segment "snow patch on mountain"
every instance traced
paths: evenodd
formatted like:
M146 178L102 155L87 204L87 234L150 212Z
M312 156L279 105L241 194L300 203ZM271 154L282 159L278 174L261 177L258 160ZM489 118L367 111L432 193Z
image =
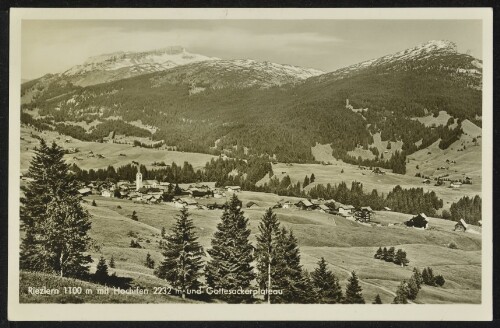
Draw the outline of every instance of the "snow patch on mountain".
M266 61L262 62L249 59L239 59L235 60L218 60L205 63L204 64L209 67L218 68L229 71L241 71L250 70L266 72L276 77L293 77L302 80L308 79L307 78L324 74L324 72L316 69L299 67L285 64L279 64Z
M73 67L64 72L63 75L68 76L72 76L84 74L96 71L112 71L127 68L136 73L155 72L164 70L178 66L201 61L212 60L217 60L218 58L205 56L188 52L183 47L175 46L157 50L142 52L123 52L123 51L91 57L82 64Z

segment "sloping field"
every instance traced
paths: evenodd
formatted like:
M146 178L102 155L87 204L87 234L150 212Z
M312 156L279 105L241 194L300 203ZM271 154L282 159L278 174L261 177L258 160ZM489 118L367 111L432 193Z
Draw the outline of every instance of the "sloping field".
M454 232L452 222L431 218L431 230L408 228L399 224L409 216L391 212L377 212L373 219L381 222L384 226L370 227L340 217L314 211L302 211L295 209L277 209L277 214L281 224L292 230L298 239L305 268L312 271L320 257L325 257L331 268L339 277L344 288L350 272L354 269L359 276L367 302L371 302L376 294L380 294L384 303L391 302L399 282L410 277L413 267L423 268L431 265L436 274L443 274L447 282L443 288L424 287L416 303L456 303L467 302L476 303L480 301L481 234ZM85 205L92 215L92 235L100 249L91 253L96 260L102 253L108 260L111 256L115 258L117 275L131 277L147 285L157 285L162 282L153 276L153 270L145 267L144 262L148 252L158 264L162 258L158 242L160 238L159 230L163 227L169 230L179 209L169 204L152 205L136 204L130 201L92 196L86 200L95 199L98 207ZM276 195L252 192L242 192L238 194L244 205L249 201L255 201L259 206L244 210L252 231L251 242L255 244L255 235L258 231L258 223L267 207L284 198ZM210 247L210 241L222 214L221 210L190 210L199 239L205 250ZM408 253L409 267L402 268L394 264L372 259L379 246L402 248ZM129 248L131 239L138 240L143 249ZM128 218L134 209L137 213L138 222ZM446 246L453 241L459 249L451 249ZM386 226L394 222L395 226ZM216 201L223 202L223 198Z
M116 295L112 292L108 294L97 294L97 290L105 286L79 280L40 273L26 272L20 271L20 303L196 303L196 301L190 300L182 300L182 298L168 295L155 295L151 293L142 295ZM56 289L60 290L60 294L56 295L34 295L28 293L28 287L44 287L48 289ZM82 294L78 295L64 294L64 287L81 287L84 292L88 288L94 292L91 294Z
M426 191L434 191L439 197L443 199L445 208L449 207L451 203L457 201L464 196L470 196L481 195L481 189L480 178L476 179L472 185L463 185L459 190L450 188L446 185L441 186L427 185L422 183L423 179L408 175L394 174L386 170L386 175L378 175L367 169L363 170L354 165L347 164L342 162L336 162L330 165L314 164L296 164L288 165L281 163L273 164L273 171L276 176L281 179L287 175L290 176L292 183L303 182L306 175L310 177L313 172L315 176L315 182L305 188L309 189L316 184L338 184L344 181L350 187L352 181L362 182L365 192L370 192L375 188L380 193L388 194L397 184L404 188L422 188ZM262 184L268 180L265 178L258 182Z
M81 169L94 169L105 168L110 165L117 167L128 164L135 161L150 167L153 162L163 161L167 164L175 163L181 165L186 161L193 165L195 170L204 167L207 162L211 160L214 156L206 154L151 149L136 147L124 144L85 142L50 131L36 132L29 128L21 128L21 172L27 171L31 159L33 155L33 149L40 144L37 139L31 137L30 132L42 137L49 142L55 141L61 146L67 149L72 148L77 148L80 152L73 154L64 155L66 160L69 164L76 163ZM105 158L92 157L88 157L90 150L96 155L99 154ZM67 138L70 142L64 142Z

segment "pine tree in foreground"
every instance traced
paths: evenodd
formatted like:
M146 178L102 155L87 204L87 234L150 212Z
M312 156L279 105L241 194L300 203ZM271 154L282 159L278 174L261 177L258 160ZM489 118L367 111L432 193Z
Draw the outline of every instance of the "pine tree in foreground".
M109 277L108 271L108 267L104 258L104 257L101 256L96 268L96 272L94 274L94 279L98 282L102 283L106 283Z
M24 197L21 198L21 207L20 212L21 228L25 233L21 243L20 260L20 268L24 270L38 271L57 274L64 277L82 278L88 275L88 264L93 261L90 256L85 254L90 245L90 238L88 232L91 226L89 213L82 206L77 183L69 172L69 167L63 160L64 150L54 143L49 147L42 138L30 165L28 173L33 180L23 187Z
M279 226L280 224L276 216L270 207L263 216L259 225L259 234L256 238L257 242L255 257L257 262L257 281L261 289L265 288L269 289L273 289L273 281L275 277L277 264L278 259L276 255L276 246L277 238L280 232ZM271 297L266 294L265 299L268 303L272 302Z
M244 217L241 207L241 203L234 193L222 214L221 221L217 224L217 229L211 241L211 248L207 251L212 259L207 263L205 271L207 285L215 289L223 288L228 290L249 289L252 281L255 277L252 266L253 256L253 247L248 240L251 232L248 226L248 219ZM253 297L251 294L237 295L221 295L222 299L230 303L246 303L251 302Z
M382 304L382 301L379 294L377 294L373 302L371 303L374 304Z
M408 286L406 282L407 281L402 281L398 288L398 289L396 292L396 296L393 301L393 304L407 304L408 302Z
M328 270L326 260L322 257L318 263L318 265L312 273L311 272L312 281L318 295L318 299L319 303L340 303L342 296L342 291L338 280L335 276L332 271Z
M302 267L300 263L300 250L298 246L298 242L292 231L288 231L283 227L280 232L276 244L276 272L273 285L275 289L279 289L283 290L283 295L274 295L273 299L275 303L313 303L317 302L317 297L311 280L308 273Z
M362 293L362 289L360 285L359 284L359 280L355 272L353 271L352 270L351 276L348 280L348 285L347 283L344 301L345 304L364 304L365 302Z
M180 291L183 299L185 298L187 290L199 288L200 284L199 279L203 265L202 256L204 256L203 248L198 242L193 223L189 216L187 208L183 208L177 216L176 221L171 230L172 233L166 237L166 242L163 254L164 258L163 262L159 265L155 271L155 275L168 281L172 287Z

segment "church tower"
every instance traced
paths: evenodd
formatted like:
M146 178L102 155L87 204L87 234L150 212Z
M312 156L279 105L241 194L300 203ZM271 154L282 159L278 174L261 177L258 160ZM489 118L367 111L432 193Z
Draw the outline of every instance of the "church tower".
M142 187L143 186L142 181L142 174L140 172L139 167L138 165L138 170L136 176L136 191L140 190Z

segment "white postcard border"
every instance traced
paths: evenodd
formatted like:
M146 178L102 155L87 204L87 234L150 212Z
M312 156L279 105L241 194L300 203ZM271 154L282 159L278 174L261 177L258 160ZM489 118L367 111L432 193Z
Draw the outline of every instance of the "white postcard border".
M493 185L493 75L493 12L491 8L432 8L389 9L385 8L365 9L241 9L200 9L100 9L44 9L12 8L10 15L9 137L9 233L8 319L18 321L37 321L54 320L58 321L111 320L194 320L349 320L427 320L466 320L477 321L492 320L493 313L492 302L492 266L493 250L492 225L493 211L492 207ZM104 19L261 19L390 19L394 20L419 19L480 19L483 23L483 120L482 183L483 215L482 241L482 303L477 305L462 304L402 305L320 305L270 305L264 304L242 305L209 304L19 304L19 261L20 231L19 209L20 139L21 31L21 21L29 19L91 19L95 20Z

